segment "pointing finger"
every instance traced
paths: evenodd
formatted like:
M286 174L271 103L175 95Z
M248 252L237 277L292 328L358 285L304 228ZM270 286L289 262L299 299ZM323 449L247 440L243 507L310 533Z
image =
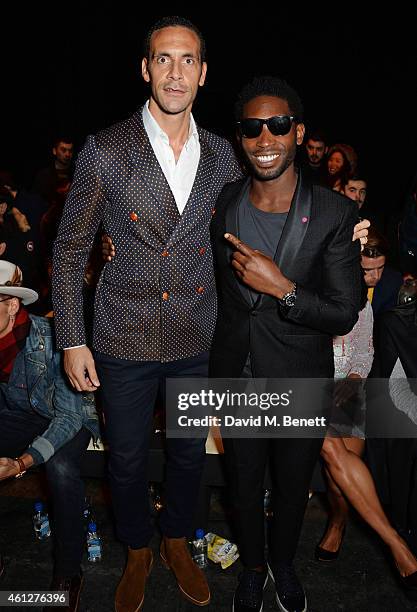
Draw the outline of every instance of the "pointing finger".
M224 236L237 250L244 254L248 256L252 254L253 250L247 245L232 234L228 233L227 232Z

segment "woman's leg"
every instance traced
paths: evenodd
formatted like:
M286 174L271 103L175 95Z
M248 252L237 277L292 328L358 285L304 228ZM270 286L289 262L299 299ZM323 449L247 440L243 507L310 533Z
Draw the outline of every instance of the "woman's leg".
M407 575L417 571L417 561L404 541L390 524L380 504L372 478L368 469L359 456L347 446L352 446L353 439L333 438L326 438L322 450L322 455L331 476L337 485L355 509L361 516L378 534L390 548L401 575Z
M328 488L327 495L330 508L328 527L320 543L320 547L331 552L337 552L340 546L343 536L344 529L348 520L349 506L344 494L333 478L326 463L325 470ZM356 438L344 438L343 440L347 448L352 452L359 456L363 453L364 444L363 440ZM322 454L324 456L325 451L323 445ZM324 443L326 445L327 438Z

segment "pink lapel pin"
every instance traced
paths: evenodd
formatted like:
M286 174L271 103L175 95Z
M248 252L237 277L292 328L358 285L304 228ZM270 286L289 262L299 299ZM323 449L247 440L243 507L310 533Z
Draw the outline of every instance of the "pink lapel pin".
M309 218L305 216L303 217L302 218L302 223L307 223L308 219Z

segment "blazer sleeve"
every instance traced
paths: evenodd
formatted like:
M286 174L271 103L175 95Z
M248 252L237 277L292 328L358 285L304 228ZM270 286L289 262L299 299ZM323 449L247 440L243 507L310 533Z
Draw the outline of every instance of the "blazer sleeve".
M106 201L102 183L100 161L94 137L89 136L77 162L76 170L72 186L67 198L54 247L52 290L57 345L58 349L85 344L86 340L83 313L83 297L82 293L84 272L96 233L103 218Z
M301 286L297 286L297 295L295 305L285 313L287 319L307 326L322 332L342 336L349 333L357 321L360 308L361 290L360 250L359 240L352 241L353 229L357 219L357 211L354 206L345 205L340 224L330 240L323 256L323 289L319 293Z

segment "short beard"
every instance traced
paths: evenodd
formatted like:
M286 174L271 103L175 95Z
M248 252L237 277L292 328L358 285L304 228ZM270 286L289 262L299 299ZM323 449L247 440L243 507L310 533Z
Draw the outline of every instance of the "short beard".
M268 175L260 174L257 169L253 164L248 161L248 165L249 165L253 175L254 175L257 180L265 182L279 178L291 165L294 161L295 156L294 154L288 156L284 164L278 168L272 173Z

